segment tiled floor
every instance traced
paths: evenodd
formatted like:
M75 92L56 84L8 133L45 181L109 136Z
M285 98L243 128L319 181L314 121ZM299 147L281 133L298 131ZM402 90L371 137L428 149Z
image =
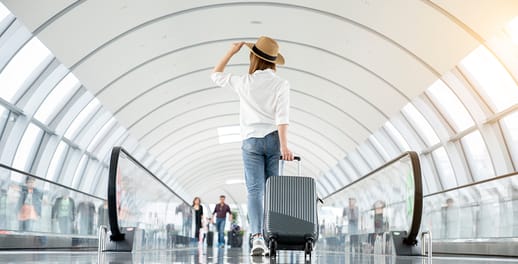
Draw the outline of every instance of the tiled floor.
M191 249L160 251L153 251L134 253L105 253L98 257L97 252L60 252L38 251L10 251L0 252L0 263L37 263L41 264L52 263L109 263L113 264L132 263L214 263L222 264L225 263L304 263L304 257L302 252L283 251L279 252L277 259L271 259L264 257L252 258L241 249L216 249L195 248ZM316 251L310 263L323 263L330 264L334 263L385 264L399 263L410 264L425 264L429 263L426 258L416 257L400 257L369 255L359 255L353 256L344 253ZM480 263L518 263L518 259L480 258L452 257L434 257L431 263L441 264Z

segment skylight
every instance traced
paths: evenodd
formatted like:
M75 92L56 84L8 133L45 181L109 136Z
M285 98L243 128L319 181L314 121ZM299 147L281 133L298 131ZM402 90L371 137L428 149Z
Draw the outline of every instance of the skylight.
M506 28L506 31L509 36L510 36L511 40L514 44L518 45L518 17L516 17L510 21Z

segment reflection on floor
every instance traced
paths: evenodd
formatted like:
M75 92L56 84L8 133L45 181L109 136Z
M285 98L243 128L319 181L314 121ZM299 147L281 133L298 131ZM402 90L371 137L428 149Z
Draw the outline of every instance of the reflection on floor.
M251 258L244 249L202 248L191 248L189 249L163 251L150 251L135 253L104 253L99 257L96 252L60 252L38 251L10 251L0 252L0 263L37 263L41 264L52 263L104 263L108 264L135 263L216 263L220 264L227 263L231 264L236 263L304 263L304 256L302 252L284 251L279 252L278 258L274 260L264 257ZM369 264L425 264L429 263L426 258L416 257L398 257L374 255L353 255L337 252L317 250L309 263L322 263L330 264L334 263ZM480 258L473 257L469 258L463 257L434 257L432 262L436 264L483 263L518 263L518 259Z

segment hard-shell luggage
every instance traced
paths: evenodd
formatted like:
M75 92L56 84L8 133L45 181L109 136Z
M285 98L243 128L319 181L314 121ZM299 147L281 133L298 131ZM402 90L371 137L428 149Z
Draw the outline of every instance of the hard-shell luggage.
M318 238L317 196L315 182L313 178L300 176L300 157L295 157L298 162L298 172L299 176L272 176L267 179L265 194L264 233L270 252L270 257L275 257L277 250L304 250L306 258L311 257L311 253ZM283 163L280 167L280 171L282 171Z
M212 231L208 231L207 234L207 245L208 247L212 247L213 246L214 236L214 232Z

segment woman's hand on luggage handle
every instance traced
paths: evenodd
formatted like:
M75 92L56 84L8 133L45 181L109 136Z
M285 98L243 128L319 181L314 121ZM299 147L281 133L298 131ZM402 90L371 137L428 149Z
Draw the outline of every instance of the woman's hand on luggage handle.
M293 154L289 149L287 146L281 146L281 152L282 158L283 160L292 161L294 159L294 155Z

